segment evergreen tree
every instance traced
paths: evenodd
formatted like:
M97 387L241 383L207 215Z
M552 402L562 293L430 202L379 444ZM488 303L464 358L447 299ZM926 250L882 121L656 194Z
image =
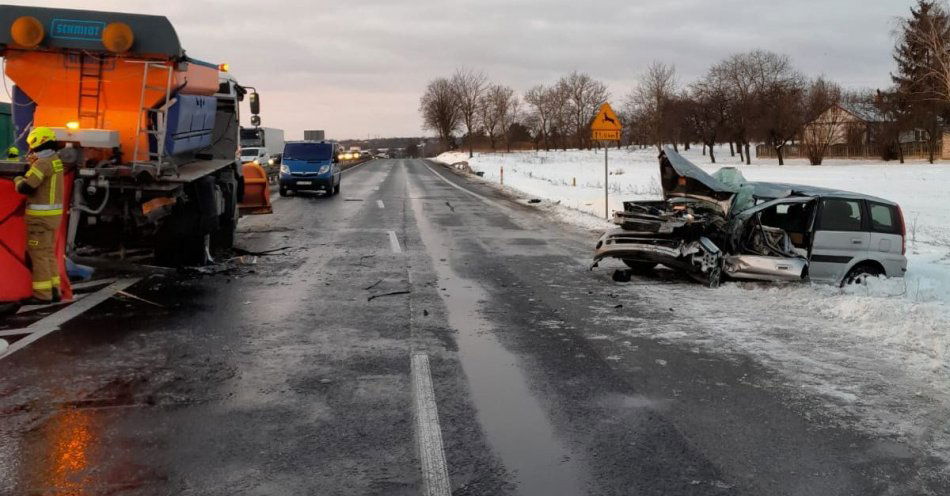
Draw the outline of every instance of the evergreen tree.
M933 38L940 39L943 50L950 46L950 20L946 11L938 4L931 0L919 0L915 8L911 7L911 16L901 22L894 59L897 64L897 72L891 75L900 101L907 105L903 113L909 116L909 122L914 128L923 130L928 147L929 161L933 163L938 146L943 135L943 128L948 119L948 103L942 95L942 81L938 70L938 58L944 54L935 52Z

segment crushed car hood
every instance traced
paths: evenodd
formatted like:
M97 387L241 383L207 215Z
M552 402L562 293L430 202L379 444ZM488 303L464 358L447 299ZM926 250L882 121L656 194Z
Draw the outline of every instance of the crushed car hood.
M740 188L723 183L693 164L671 148L667 146L660 154L659 159L661 183L664 199L670 199L676 197L686 197L706 201L717 205L724 214L728 214L733 198Z

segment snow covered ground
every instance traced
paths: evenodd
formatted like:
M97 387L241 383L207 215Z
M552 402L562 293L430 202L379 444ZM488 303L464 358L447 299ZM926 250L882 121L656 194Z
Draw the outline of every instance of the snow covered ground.
M899 437L950 461L950 211L950 164L909 163L903 164L833 159L816 168L801 160L791 160L779 167L774 159L753 159L753 165L741 165L738 157L729 157L728 148L717 149L718 164L712 164L695 148L683 154L710 173L723 166L736 166L748 180L798 183L856 191L894 200L901 205L908 227L908 275L903 279L873 281L866 287L842 289L826 285L729 283L714 291L690 284L673 285L665 284L630 286L637 296L679 309L669 322L632 326L630 333L749 356L780 373L782 385L816 393L846 422L860 418L859 425L883 434ZM479 154L469 161L466 153L446 153L436 159L449 164L466 160L473 170L484 172L484 182L499 184L503 166L505 188L518 195L560 202L555 210L562 219L596 231L613 226L604 220L604 151L574 151ZM610 149L610 210L619 209L623 200L658 198L661 192L655 150ZM681 332L684 318L697 330L687 336Z

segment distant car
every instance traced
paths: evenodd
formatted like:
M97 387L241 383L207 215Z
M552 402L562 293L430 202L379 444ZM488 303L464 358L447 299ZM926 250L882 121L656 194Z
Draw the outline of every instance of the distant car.
M604 234L596 244L594 266L605 257L619 258L634 271L649 271L659 264L683 271L692 277L715 288L722 278L780 281L810 280L842 284L859 283L872 276L903 277L907 268L905 226L902 211L896 203L864 194L792 184L748 182L734 169L723 169L711 176L668 148L660 156L661 180L665 201L624 201L624 211L614 213L614 223L621 226Z
M318 191L323 191L328 195L334 195L340 193L341 183L341 171L337 157L337 147L334 142L292 141L285 144L280 166L279 183L279 192L281 196L286 196L292 192L303 190Z

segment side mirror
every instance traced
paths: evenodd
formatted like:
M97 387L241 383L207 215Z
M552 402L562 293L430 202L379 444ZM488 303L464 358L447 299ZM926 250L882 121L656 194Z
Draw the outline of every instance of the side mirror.
M260 101L258 92L254 92L249 94L249 101L250 109L252 114L256 115L260 113Z

